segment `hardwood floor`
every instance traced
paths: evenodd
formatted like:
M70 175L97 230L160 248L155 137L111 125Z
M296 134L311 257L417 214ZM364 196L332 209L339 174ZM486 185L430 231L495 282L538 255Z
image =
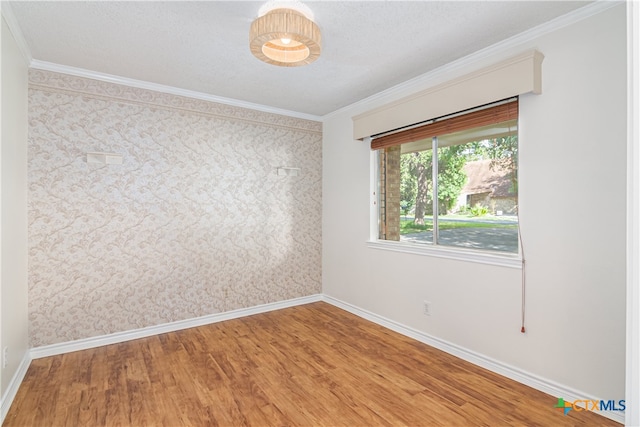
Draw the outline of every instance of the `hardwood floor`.
M264 426L287 425L310 426L467 426L484 425L495 426L518 425L534 426L621 425L589 411L570 411L567 416L554 407L557 399L364 320L328 304L320 302L118 344L35 360L31 364L3 426L144 426L155 425L234 426L245 425Z

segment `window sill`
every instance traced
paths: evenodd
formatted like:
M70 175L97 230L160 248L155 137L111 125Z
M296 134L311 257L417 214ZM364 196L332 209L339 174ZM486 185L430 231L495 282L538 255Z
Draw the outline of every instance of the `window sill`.
M522 269L522 260L520 256L516 254L499 253L486 251L472 250L467 250L460 248L445 247L441 246L436 247L427 245L418 245L409 243L390 241L373 240L367 242L367 246L371 248L385 250L408 253L441 258L492 265L517 269Z

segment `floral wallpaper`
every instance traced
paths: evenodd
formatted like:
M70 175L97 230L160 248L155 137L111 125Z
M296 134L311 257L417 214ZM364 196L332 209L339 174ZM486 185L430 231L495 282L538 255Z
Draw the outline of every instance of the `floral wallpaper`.
M36 347L165 323L319 293L321 289L321 123L39 70L31 70L29 96L29 304L31 345ZM86 152L110 152L122 155L122 164L87 164ZM301 168L298 176L278 176L278 166Z

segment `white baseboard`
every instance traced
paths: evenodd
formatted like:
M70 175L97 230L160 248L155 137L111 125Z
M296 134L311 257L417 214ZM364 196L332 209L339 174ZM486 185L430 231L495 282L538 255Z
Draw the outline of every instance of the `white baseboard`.
M322 301L343 309L357 316L448 353L486 369L556 397L563 397L565 401L588 400L601 400L590 395L527 372L517 368L435 337L324 294L317 294L310 296L299 298L216 314L144 328L74 341L33 348L25 356L2 399L0 424L2 423L25 375L31 360L56 355L118 343L223 321L305 304ZM624 412L601 411L596 413L620 423L624 424Z
M67 342L32 348L30 352L31 359L35 359L113 344L124 342L156 335L229 320L304 304L323 300L321 294L314 295L240 309L179 321L148 327Z
M448 353L481 367L553 396L562 397L565 401L590 400L601 400L601 399L527 372L515 367L438 338L429 335L422 332L340 300L326 295L322 295L323 301L384 327ZM625 420L625 415L623 411L599 411L595 413L623 424Z
M26 353L16 373L13 377L1 402L0 425L4 422L5 418L28 369L31 360L51 356L118 343L161 334L243 317L310 303L323 300L321 294L298 298L215 314L133 330L68 342L33 348Z
M31 361L30 353L27 351L10 382L4 395L2 396L0 404L0 426L4 423L5 418L21 384L25 376Z

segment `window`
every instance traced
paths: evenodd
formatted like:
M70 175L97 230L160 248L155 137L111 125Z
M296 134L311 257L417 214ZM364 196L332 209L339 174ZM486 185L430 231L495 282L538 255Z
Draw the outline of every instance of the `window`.
M441 246L518 254L518 142L517 123L518 101L513 99L429 121L418 126L374 138L370 146L378 152L378 239L405 242L411 244Z

